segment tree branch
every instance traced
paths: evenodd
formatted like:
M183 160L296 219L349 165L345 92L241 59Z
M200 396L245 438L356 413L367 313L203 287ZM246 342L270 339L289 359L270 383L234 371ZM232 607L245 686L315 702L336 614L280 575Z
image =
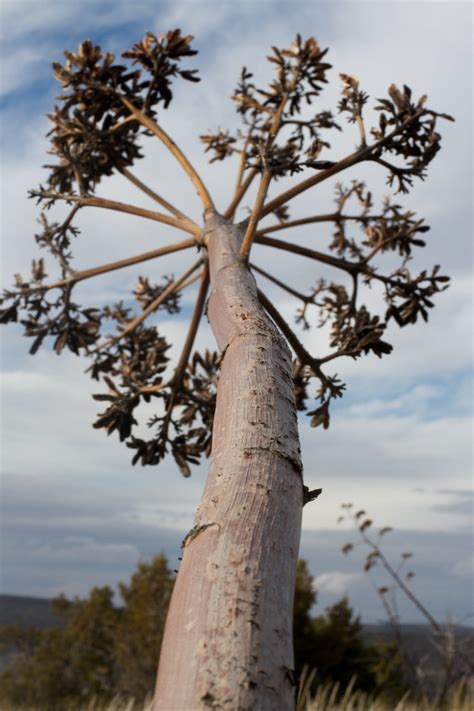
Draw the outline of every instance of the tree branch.
M246 147L240 152L239 165L236 180L234 196L236 195L240 188L245 167L246 157Z
M364 264L368 264L372 259L382 248L391 243L395 242L401 238L397 233L395 236L388 238L384 240L380 240L373 248L369 254L363 259ZM405 234L407 236L416 232L416 226L412 229L408 230Z
M305 218L279 223L257 231L256 235L261 235L294 227L309 224L325 222L335 222L352 221L365 223L383 218L383 215L344 215L337 213L331 213L313 216Z
M266 161L266 154L262 154L263 171L257 195L241 246L240 251L240 256L247 260L252 246L259 221L262 215L263 206L273 174ZM284 109L290 94L297 82L297 76L296 73L291 87L283 95L278 107L273 115L269 130L265 148L265 151L269 151L273 147L274 143L282 124L282 118Z
M366 149L362 150L358 149L353 153L336 163L331 167L320 171L316 174L299 183L278 196L269 202L262 211L262 218L270 213L294 197L323 181L352 166L364 160L362 154Z
M251 248L256 232L261 215L263 204L265 200L272 177L271 171L266 168L263 172L254 206L248 223L240 250L240 256L245 259L248 259Z
M262 211L262 217L270 213L291 199L317 184L358 163L370 158L372 153L382 147L398 133L418 119L420 112L416 113L395 129L383 138L369 146L361 147L351 154L342 159L329 168L322 170L315 175L308 178L276 197L267 204Z
M249 172L245 180L241 184L239 188L236 192L230 204L224 213L224 217L229 220L233 218L236 210L241 201L251 184L258 172L256 168L252 168Z
M189 358L195 339L204 308L206 298L209 285L209 267L206 263L201 275L201 282L197 297L187 336L173 377L173 384L174 388L179 388L181 384L182 378L188 362Z
M359 263L353 262L349 262L343 259L298 245L262 235L257 235L255 241L257 243L298 254L343 270L351 274L363 271L363 267Z
M322 360L315 358L308 352L285 320L264 293L258 290L258 296L262 304L269 315L284 335L291 347L302 364L309 367L314 375L319 378L322 383L328 388L331 393L333 386L321 369Z
M141 392L156 392L173 384L173 391L170 398L170 402L174 402L177 389L180 387L182 380L194 342L202 315L209 284L209 269L207 263L203 271L183 284L182 288L201 277L201 282L187 336L177 365L172 379L157 386L146 386L141 388ZM169 413L173 406L168 408Z
M338 217L336 212L328 214L320 215L279 223L257 231L256 235L261 235L294 227L309 224L331 221L337 221Z
M251 135L255 125L253 122L250 127L243 147L240 153L240 157L239 166L236 182L234 197L238 194L239 189L240 189L245 168L245 164L247 156L247 149L250 141Z
M303 363L311 367L318 370L318 375L320 375L319 367L324 364L336 358L343 356L353 356L360 355L360 351L344 350L340 350L330 354L322 358L314 358L306 351L296 335L280 315L280 320L278 324L292 346L295 352ZM289 293L302 300L305 304L314 303L314 296L307 296L293 289L268 273L252 264L250 266L254 269ZM263 297L262 303L268 312L276 322L278 312L265 295L259 292L259 297ZM275 310L270 314L270 307Z
M120 202L94 196L89 197L67 194L57 193L53 191L31 191L32 197L39 197L56 200L63 200L67 202L76 202L80 207L87 206L98 207L122 212L139 216L166 224L199 237L201 230L197 225L161 213Z
M305 348L286 321L265 294L260 290L258 290L258 298L269 315L280 329L288 341L300 361L311 368L315 375L320 375L319 365L317 359L313 358L309 352Z
M317 364L322 365L333 360L342 356L352 357L361 355L361 350L339 350L328 355L322 358L317 358Z
M390 171L396 174L409 175L417 172L412 168L407 168L399 167L379 157L370 158L371 162L376 163L386 168Z
M395 287L400 287L401 283L395 279L379 274L368 267L364 261L360 262L351 262L314 250L298 245L262 235L256 237L255 241L256 243L280 249L304 256L340 269L354 276L358 274L363 274L370 278Z
M188 175L196 188L202 202L204 209L215 211L215 207L211 197L205 185L199 175L185 155L172 139L152 118L147 116L133 105L128 98L117 92L118 97L136 119L145 127L160 139L180 164Z
M192 220L152 190L135 176L126 168L123 168L119 170L125 177L137 187L154 200L160 204L166 209L177 217L192 224L196 223Z
M365 127L364 121L361 114L360 111L357 115L356 119L360 137L361 144L360 144L363 148L367 146Z
M261 274L270 281L274 283L281 288L292 295L299 299L305 303L309 303L313 301L313 297L304 295L278 279L272 275L255 265L252 262L249 266L255 271Z
M202 256L185 272L181 276L166 287L157 298L153 301L138 315L130 322L118 336L113 337L98 345L94 352L102 350L108 346L119 341L126 335L132 331L160 306L168 297L172 293L184 288L186 280L203 262ZM193 280L189 280L186 285L190 284Z
M142 392L155 392L163 388L171 385L172 387L166 408L166 412L163 427L168 431L171 418L176 399L189 358L204 308L209 282L209 267L207 263L201 274L201 283L187 336L177 365L172 379L167 383L156 386L152 386L146 389L142 389Z
M22 290L22 294L37 292L45 292L52 289L74 284L80 281L113 271L140 263L171 253L183 250L195 246L195 241L191 239L187 239L161 248L136 255L128 258L103 265L73 273L71 276L48 285L37 286Z

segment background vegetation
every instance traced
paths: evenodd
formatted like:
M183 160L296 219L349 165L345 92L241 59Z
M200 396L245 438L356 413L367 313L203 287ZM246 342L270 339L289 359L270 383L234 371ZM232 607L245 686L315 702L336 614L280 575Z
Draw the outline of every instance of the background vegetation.
M62 595L52 601L52 609L62 624L46 630L31 626L25 630L18 625L0 627L0 642L11 651L10 661L0 674L0 696L5 702L43 706L51 710L64 709L65 705L90 702L93 697L111 701L117 695L143 703L153 689L165 619L174 579L165 557L161 554L148 563L140 563L128 584L121 583L119 587L123 606L114 605L114 593L110 587L93 588L88 598L71 600ZM384 692L398 698L403 690L400 661L396 647L391 643L366 644L362 634L362 626L345 597L317 617L311 611L317 596L305 561L299 560L295 593L294 630L297 680L305 667L317 670L317 675L311 678L308 690L314 689L320 680L338 682L343 690L355 676L355 687L366 692Z

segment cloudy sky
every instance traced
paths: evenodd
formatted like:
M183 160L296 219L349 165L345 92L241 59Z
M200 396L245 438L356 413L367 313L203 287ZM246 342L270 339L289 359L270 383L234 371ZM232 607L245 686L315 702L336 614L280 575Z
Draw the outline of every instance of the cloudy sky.
M348 384L348 393L334 409L330 430L310 430L306 417L301 419L301 436L307 484L324 488L324 497L305 508L301 553L308 561L319 591L318 610L346 595L366 622L383 618L383 612L362 569L362 549L345 558L339 550L353 535L349 525L337 524L341 503L350 501L369 512L376 525L395 527L385 544L394 563L405 550L413 551L414 590L438 618L472 622L471 484L472 470L472 313L471 309L472 235L471 39L472 5L468 2L263 1L257 2L113 0L70 2L51 0L0 0L2 35L1 103L2 251L2 287L10 287L15 271L27 275L31 258L37 254L33 238L38 212L26 193L44 179L48 123L45 117L58 91L49 64L87 37L118 55L149 31L157 33L178 27L195 36L201 84L177 86L174 102L159 118L206 180L218 206L224 208L234 181L235 164L208 165L197 136L212 128L235 126L235 107L229 98L244 63L261 82L270 81L272 69L265 58L271 45L287 46L298 32L330 47L331 83L317 102L320 109L335 109L340 91L339 72L354 74L371 97L384 97L389 83L408 84L416 95L428 94L431 108L455 115L456 123L442 123L443 149L430 168L428 180L399 201L423 216L431 227L426 247L415 260L413 270L440 263L453 280L450 289L439 297L428 323L389 333L396 350L387 358L338 363L337 370ZM27 595L86 594L92 586L126 580L138 562L164 550L175 568L181 539L192 523L207 471L198 468L189 480L182 479L171 460L155 468L132 468L129 450L91 426L97 411L91 382L83 373L87 362L65 353L59 358L46 348L32 358L19 328L10 326L2 331L2 592ZM176 238L167 227L132 217L90 209L79 216L82 234L75 247L77 268L92 266L154 248ZM148 139L145 159L135 166L136 174L199 221L201 209L192 188L161 146ZM121 299L141 272L156 276L182 271L181 255L83 284L77 291L83 303L96 305ZM308 288L325 272L304 260L272 255L274 269L300 288ZM330 211L334 182L296 200L291 217ZM153 208L146 197L122 179L113 177L98 188L100 195ZM162 325L178 354L194 293L189 290L181 316ZM387 193L383 171L377 166L341 176L346 183L358 176L367 180L377 200ZM319 225L290 234L299 244L318 245L329 236L329 226ZM338 157L353 150L358 137L349 125L333 148ZM266 284L267 291L291 321L296 305ZM316 329L301 335L308 347L319 350L327 337ZM210 330L201 328L197 346L214 348ZM414 608L402 607L405 622L419 619ZM256 250L255 262L264 265L269 254ZM375 307L380 297L371 291L365 301Z

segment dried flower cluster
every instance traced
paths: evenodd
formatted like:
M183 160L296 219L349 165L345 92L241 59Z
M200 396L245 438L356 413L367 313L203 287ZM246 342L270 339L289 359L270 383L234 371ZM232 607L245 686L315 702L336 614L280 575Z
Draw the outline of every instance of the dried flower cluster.
M331 111L325 110L302 116L303 108L312 104L322 91L330 65L323 61L328 49L321 50L313 37L305 41L298 35L289 49L272 48L274 53L267 59L276 65L277 77L267 89L259 88L252 82L253 75L244 67L233 98L247 128L233 136L226 130L200 137L208 151L215 151L211 162L224 159L237 151L239 142L245 146L247 165L261 171L267 167L275 177L294 174L308 167L319 170L335 166L334 161L318 160L322 150L331 148L321 131L333 129L342 130ZM388 90L390 99L379 99L375 108L381 112L379 125L371 129L371 133L377 140L379 147L370 152L370 160L383 163L389 170L388 184L397 183L398 191L408 192L414 176L424 179L427 167L440 147L440 135L436 131L436 118L453 119L449 116L425 108L426 96L422 96L416 104L411 101L411 91L406 85L401 92L394 84ZM338 106L338 112L347 116L349 122L359 124L362 151L367 145L362 111L370 96L360 89L358 78L345 74L339 74L343 83L342 98ZM400 167L383 161L383 155L391 153L405 161ZM285 137L282 144L275 143L274 134L281 130ZM278 125L273 121L278 114Z
M156 116L156 107L160 104L167 108L172 98L171 80L178 75L187 80L199 81L194 70L183 70L178 67L181 59L196 54L190 45L191 38L176 30L158 38L150 33L121 56L139 67L133 70L124 65L115 63L115 56L86 41L80 45L78 52L65 52L66 60L65 66L53 62L55 75L65 93L58 97L61 103L48 115L54 126L50 132L52 146L51 153L59 158L59 162L50 167L49 186L61 193L70 191L74 185L82 192L89 193L103 177L132 165L141 155L137 142L140 125L130 114L124 98L148 116Z
M216 353L193 354L193 343L205 305L209 279L200 227L128 171L140 156L139 136L153 134L165 144L192 180L206 209L213 209L213 203L202 180L182 152L160 126L156 109L168 107L172 99L172 80L179 77L192 82L199 81L194 70L181 69L181 61L195 54L189 37L176 30L157 37L149 33L121 56L131 65L115 63L115 57L86 40L76 52L67 52L65 65L52 65L63 90L50 116L51 152L56 157L46 184L30 193L43 206L37 244L50 253L60 268L60 280L48 284L44 259L34 260L30 280L17 275L14 287L3 292L1 322L22 321L34 354L49 335L58 354L64 349L92 358L91 376L105 383L109 391L93 397L108 404L94 426L117 434L134 452L133 463L156 464L170 451L185 476L202 455L209 454L220 359ZM340 159L328 154L327 131L342 130L331 110L312 109L327 81L326 49L322 50L314 38L304 40L298 35L289 48L273 48L269 60L277 73L268 88L257 87L250 72L244 67L233 97L242 126L236 133L223 129L200 136L211 163L235 156L239 159L237 186L224 216L231 221L254 178L261 179L256 200L247 220L241 254L256 275L269 279L301 302L295 321L306 330L313 323L312 308L317 313L316 325L330 324L330 353L316 355L308 353L291 327L261 291L260 298L270 316L280 328L295 353L294 380L298 408L311 416L311 426L329 427L331 401L342 396L346 386L335 374L326 374L326 363L340 357L360 358L363 354L387 355L393 348L384 338L391 318L401 327L427 318L434 294L446 289L448 278L439 273L439 266L415 274L408 268L414 250L425 246L424 235L430 228L413 213L388 197L375 212L371 193L361 181L336 185L335 208L331 213L290 220L289 203L296 196L352 166L368 161L378 163L401 193L408 191L415 177L422 179L440 147L437 119L451 119L426 107L426 96L414 102L408 87L389 86L389 99L379 99L375 109L380 111L379 124L367 131L363 114L369 98L355 77L342 73L342 97L336 109L357 127L360 141L357 151ZM111 209L152 219L191 234L192 238L142 255L81 271L71 268L72 244L80 232L73 222L78 212L90 206ZM154 284L146 274L139 277L134 293L137 309L119 304L84 309L71 300L74 287L81 280L192 247L197 247L201 258L178 278L167 276L161 284ZM304 256L342 272L343 280L318 279L306 294L247 261L253 242ZM166 379L169 345L154 323L145 322L154 313L178 314L180 291L199 277L201 284L188 334L174 375ZM99 198L94 192L102 179L117 171L166 209L167 214ZM327 251L319 251L274 237L274 232L320 222L333 226ZM381 285L387 306L382 314L372 314L361 301L364 287ZM137 435L139 404L152 401L157 404L157 414L147 423L152 433L148 440ZM305 178L271 200L267 196L271 180L304 172ZM52 223L44 213L60 202L71 206L65 220ZM376 257L386 254L400 261L388 274L376 265ZM316 407L307 405L312 380L316 379ZM258 229L261 218L272 214L276 221L266 229Z
M328 49L321 50L314 37L304 41L298 35L289 49L272 48L273 53L267 59L275 65L277 77L267 88L259 88L252 82L253 74L244 67L233 97L238 106L237 111L241 115L245 130L239 131L235 137L221 130L216 134L209 133L200 139L206 144L206 151L215 151L211 162L224 159L238 150L236 144L241 143L245 145L246 167L253 167L260 171L267 167L275 177L301 172L306 165L313 165L322 148L330 145L320 137L323 129L339 128L329 110L321 111L304 120L299 117L303 106L310 106L318 96L327 80L326 73L331 66L323 61ZM286 140L280 145L273 141L274 134L284 127L288 128ZM277 114L279 126L275 126L274 119Z
M116 430L121 441L127 440L127 446L136 451L131 463L157 465L170 450L183 475L189 476L191 472L189 464L198 464L202 454L209 455L218 375L219 358L216 353L194 354L181 377L176 377L169 382L164 382L162 375L166 369L168 344L155 327L138 327L134 332L103 353L96 354L95 361L89 370L97 381L102 376L109 389L108 394L95 394L93 399L110 403L94 424L94 428L105 428L108 434ZM138 424L134 414L142 401L149 402L153 399L163 414L153 416L146 424L154 433L148 441L132 434L133 427ZM120 307L115 315L121 318Z

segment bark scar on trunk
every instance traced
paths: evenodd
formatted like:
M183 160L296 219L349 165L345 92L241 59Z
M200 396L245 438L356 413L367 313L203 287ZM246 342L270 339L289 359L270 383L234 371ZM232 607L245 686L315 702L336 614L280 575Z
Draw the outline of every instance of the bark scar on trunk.
M220 355L220 365L222 365L226 354L229 348L242 338L252 336L259 336L271 339L273 340L275 338L273 333L269 330L248 330L241 333L237 333L223 348Z
M277 447L269 444L269 445L246 447L242 455L245 457L251 456L252 452L270 452L284 459L290 463L295 471L302 477L303 467L300 458L290 456L287 452L283 451Z
M209 528L213 526L217 526L220 531L220 525L216 522L211 522L211 523L196 525L187 533L183 540L181 544L181 548L184 548L204 530Z

